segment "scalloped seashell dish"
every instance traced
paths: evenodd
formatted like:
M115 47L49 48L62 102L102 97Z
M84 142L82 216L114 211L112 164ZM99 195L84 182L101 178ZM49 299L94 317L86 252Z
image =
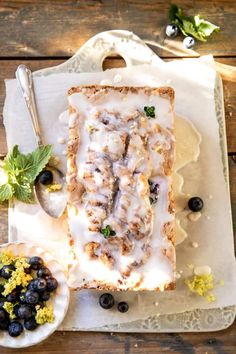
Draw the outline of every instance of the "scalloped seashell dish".
M8 331L0 331L0 346L12 348L21 348L34 345L44 340L52 334L61 324L67 312L70 296L66 275L57 261L50 253L35 245L23 243L8 243L0 246L0 253L4 250L8 250L12 251L14 255L18 255L27 257L38 256L42 258L58 282L58 287L55 293L49 303L53 306L55 318L54 322L38 326L34 331L30 331L24 330L20 336L15 338L9 336Z

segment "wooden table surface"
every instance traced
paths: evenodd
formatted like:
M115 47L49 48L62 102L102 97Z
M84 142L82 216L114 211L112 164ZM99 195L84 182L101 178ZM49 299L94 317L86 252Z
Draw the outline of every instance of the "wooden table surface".
M51 1L43 0L31 1L27 0L11 1L0 0L0 111L2 112L5 94L3 78L13 78L17 65L24 62L33 70L59 64L67 59L89 38L99 32L112 29L124 29L132 31L149 43L151 47L161 58L169 60L174 58L191 57L213 53L224 80L225 110L227 131L229 168L234 230L236 221L236 81L235 69L231 66L236 66L236 5L235 0L208 1L204 0L177 1L188 13L193 15L199 13L205 18L221 27L221 32L215 35L206 43L196 43L195 52L183 49L180 38L173 40L165 39L165 27L168 21L167 13L170 5L170 1L160 0L151 0L147 1L131 0L63 1L57 0ZM210 354L214 353L219 354L236 353L236 322L229 328L220 332L205 333L165 334L121 334L78 332L56 332L46 341L32 348L21 350L0 349L0 354L13 353L73 353L88 354L157 353ZM7 210L3 205L0 210L0 242L7 241ZM1 113L0 118L0 156L3 157L7 151ZM114 57L105 60L105 68L119 66L124 64L119 58Z

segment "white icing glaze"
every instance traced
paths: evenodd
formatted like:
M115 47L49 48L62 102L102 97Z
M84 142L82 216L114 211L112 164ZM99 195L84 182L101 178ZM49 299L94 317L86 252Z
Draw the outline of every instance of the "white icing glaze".
M190 212L188 215L188 219L191 221L195 221L199 220L199 219L201 216L202 215L201 212Z
M69 103L77 112L70 115L69 127L74 126L76 122L76 118L79 113L79 127L80 143L76 159L78 171L77 178L82 184L86 180L86 194L84 202L77 204L77 208L68 207L68 217L70 230L75 243L75 251L80 267L73 266L74 286L79 286L87 282L100 281L111 284L121 289L132 288L140 281L139 289L154 289L158 287L164 290L164 286L174 281L174 248L171 242L163 234L163 224L174 221L174 215L168 211L168 194L171 178L164 175L153 175L150 157L140 138L140 134L152 136L155 132L155 127L157 123L164 129L172 127L173 119L169 100L158 95L153 95L149 97L143 93L135 94L129 92L128 97L116 92L97 98L96 104L92 103L81 93L75 93L69 97ZM110 268L95 257L92 261L84 250L85 243L94 242L104 243L104 237L99 231L89 231L91 220L88 216L87 212L93 193L101 203L101 197L110 199L111 190L104 185L99 169L103 168L104 160L101 159L100 164L96 163L97 156L103 151L113 158L113 174L120 179L119 189L114 212L107 216L103 208L91 208L98 219L103 220L102 227L109 225L116 231L116 237L122 237L127 227L136 220L139 226L138 233L149 235L147 239L151 252L144 264L133 269L125 281L119 285L121 278L121 273L127 270L133 262L142 260L145 255L142 246L142 241L134 241L133 251L127 255L122 255L120 251L114 247L111 252L115 260L115 266ZM159 196L158 203L151 207L149 200L149 191L147 180L150 176L159 186ZM130 130L129 120L125 122L126 117L132 117L132 130L126 154L127 164L122 160L125 149L125 139ZM155 108L157 119L148 119L143 112L144 106L149 106L150 102ZM156 135L155 140L162 144L164 149L170 149L170 144L168 140L172 138L168 131L169 139L163 139L161 134ZM163 158L153 160L159 171L163 171ZM107 166L102 176L107 173L106 182L112 181L113 176L109 177L109 166ZM103 124L100 119L109 119L109 125ZM163 253L163 249L168 251L172 261ZM128 171L140 171L130 177ZM141 219L145 219L150 214L150 220L142 223ZM122 210L122 205L127 205L127 211ZM117 109L121 117L117 122ZM101 249L97 249L97 256L101 255ZM125 218L125 224L121 227L122 218ZM95 157L90 161L91 152ZM95 165L99 172L95 171ZM147 148L151 149L152 144ZM158 152L154 152L157 157Z
M201 136L200 134L189 120L176 116L174 125L175 129L176 147L176 159L174 164L173 183L173 189L175 198L176 218L176 225L175 229L176 235L176 245L180 244L187 238L187 234L184 228L184 222L187 214L183 212L187 204L189 196L182 192L182 189L184 184L184 180L181 174L181 168L185 167L188 163L192 162L197 161L200 151Z

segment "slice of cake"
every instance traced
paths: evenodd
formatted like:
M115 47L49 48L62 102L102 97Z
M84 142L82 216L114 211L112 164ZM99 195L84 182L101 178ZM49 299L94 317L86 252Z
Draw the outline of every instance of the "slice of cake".
M71 246L74 258L70 270L70 285L77 289L93 288L107 290L160 290L173 289L175 285L174 211L172 188L172 169L175 152L173 128L173 111L174 91L170 88L88 86L72 88L69 92L69 109L70 113L69 126L68 167L67 179L68 187L68 220Z

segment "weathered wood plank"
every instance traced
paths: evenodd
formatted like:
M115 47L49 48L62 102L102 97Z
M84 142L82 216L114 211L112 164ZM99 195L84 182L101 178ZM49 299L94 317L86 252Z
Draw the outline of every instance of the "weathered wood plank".
M67 353L76 354L154 354L168 354L172 353L179 354L235 354L236 338L235 334L236 328L236 322L230 328L221 332L205 333L166 334L136 334L114 333L112 335L109 333L75 332L56 332L48 339L40 344L30 348L25 348L23 351L1 348L1 354L23 353L48 354L63 354Z
M4 80L6 78L14 78L16 68L20 63L24 63L30 67L32 71L40 69L45 67L54 66L64 61L62 60L0 60L0 66L1 70L0 71L0 156L5 155L7 150L6 145L3 125L2 124L2 110L4 102L5 95ZM228 149L229 153L236 152L236 82L231 81L231 77L226 76L224 82L225 106L226 125L227 131ZM104 64L104 69L116 67L124 65L123 61L116 58L108 58ZM217 60L225 64L232 65L236 66L236 58L218 58Z
M178 55L184 56L213 53L218 56L231 56L236 55L236 49L234 44L236 40L236 33L233 29L233 25L236 21L235 0L219 0L209 1L179 0L178 4L190 15L200 14L205 18L221 27L221 32L215 35L206 43L198 43L195 48L196 52L183 49L181 36L175 40L166 40L165 35L165 27L168 22L168 12L170 5L170 1L160 0L151 0L147 1L137 0L122 0L118 1L102 0L92 0L69 1L51 0L32 1L26 0L12 1L0 0L0 52L2 57L31 56L43 57L48 56L70 56L84 43L92 36L99 32L114 29L122 29L132 31L145 40L153 44L153 48L161 57L165 56L172 57Z

